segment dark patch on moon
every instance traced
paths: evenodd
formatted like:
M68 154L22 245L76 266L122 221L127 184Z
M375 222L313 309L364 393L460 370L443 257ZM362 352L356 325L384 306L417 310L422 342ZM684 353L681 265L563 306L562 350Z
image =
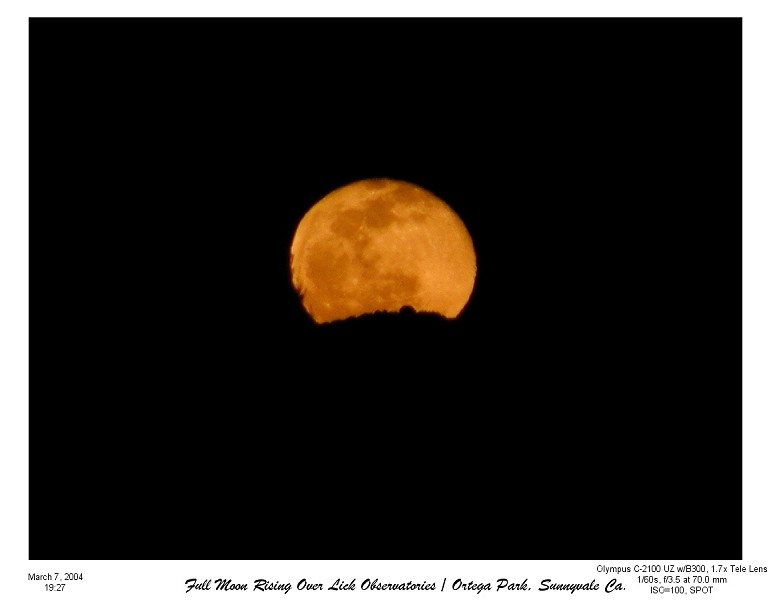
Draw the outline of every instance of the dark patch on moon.
M357 232L364 221L364 214L362 210L352 209L348 209L339 213L333 221L330 228L335 235L346 238L351 238Z
M371 190L375 190L382 189L388 185L389 181L385 179L374 179L370 180L362 181L362 187L366 190L370 191Z
M398 220L391 209L395 206L395 201L386 196L379 196L369 200L365 210L365 222L369 227L380 228L384 228Z
M392 302L402 299L408 298L415 295L419 288L419 284L418 277L399 272L389 272L379 276L378 280L374 281L374 292L387 301Z
M425 205L429 202L422 190L412 187L402 187L398 190L377 195L368 199L364 208L343 210L338 214L330 225L330 229L335 236L351 239L356 238L363 225L369 228L382 229L399 220L393 210L398 205ZM419 211L413 211L407 216L412 222L421 223L427 220L426 213ZM374 180L367 182L371 189L379 189L387 185L387 180ZM363 246L368 242L364 242L359 245Z
M427 192L413 186L402 186L397 190L385 194L390 198L391 201L404 205L426 204L428 201Z

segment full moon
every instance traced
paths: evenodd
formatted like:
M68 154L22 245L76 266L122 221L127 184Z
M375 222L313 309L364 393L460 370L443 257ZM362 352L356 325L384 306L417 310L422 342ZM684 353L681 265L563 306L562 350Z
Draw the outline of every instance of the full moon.
M433 312L452 319L458 316L469 300L476 277L476 257L472 240L463 222L450 206L428 191L411 183L388 179L367 179L334 190L311 207L298 224L291 247L290 263L293 285L301 296L304 307L318 324L380 311L397 312L404 306L410 306L418 312Z

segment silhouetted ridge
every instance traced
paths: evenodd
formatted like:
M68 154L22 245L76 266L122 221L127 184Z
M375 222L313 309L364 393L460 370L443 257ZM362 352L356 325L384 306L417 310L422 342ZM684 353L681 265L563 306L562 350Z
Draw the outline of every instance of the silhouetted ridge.
M471 349L460 343L459 331L462 324L454 320L447 319L436 313L414 312L409 308L399 312L379 312L320 325L312 329L302 346L311 358L304 380L315 389L330 387L341 401L377 394L381 397L400 398L404 400L438 393L449 394L459 387L459 379L465 371L459 368Z
M451 325L451 321L437 313L423 312L416 312L411 306L403 306L399 313L382 311L323 324L321 327L343 331L388 329L407 327L425 329L440 328Z

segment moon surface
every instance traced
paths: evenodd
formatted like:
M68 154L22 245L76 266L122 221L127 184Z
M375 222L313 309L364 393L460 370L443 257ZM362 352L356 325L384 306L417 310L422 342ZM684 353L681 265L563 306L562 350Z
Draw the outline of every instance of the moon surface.
M476 277L476 257L472 240L462 220L447 204L423 188L407 182L388 179L366 179L334 190L311 207L299 223L292 242L290 262L293 285L301 296L304 307L318 324L380 311L398 312L404 306L411 306L418 312L435 312L447 318L456 318L468 302Z

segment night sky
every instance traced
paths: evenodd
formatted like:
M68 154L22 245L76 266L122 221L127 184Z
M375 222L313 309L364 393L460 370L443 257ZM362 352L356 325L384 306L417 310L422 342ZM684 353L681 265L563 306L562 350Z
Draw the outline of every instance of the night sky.
M31 469L46 470L53 457L64 471L54 483L31 477L31 558L114 559L556 559L741 558L741 20L628 20L487 20L34 20L31 24L31 192L36 318L31 401ZM414 182L446 201L465 222L475 245L479 267L473 296L458 320L411 314L377 315L319 327L306 314L290 282L289 251L295 227L308 208L335 188L371 176ZM70 519L81 527L78 539L46 535L50 519Z

